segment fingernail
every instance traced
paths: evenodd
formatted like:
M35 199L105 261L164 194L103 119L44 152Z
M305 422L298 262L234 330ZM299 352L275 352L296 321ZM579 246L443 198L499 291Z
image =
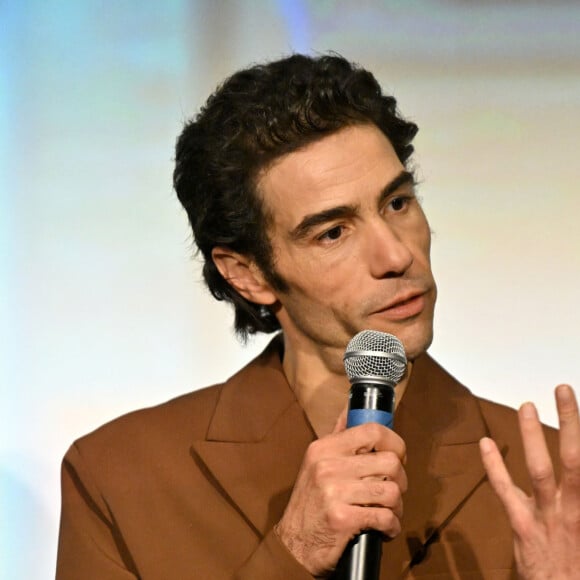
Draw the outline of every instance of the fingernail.
M558 398L564 403L572 402L573 396L573 392L572 388L568 385L562 384L564 385L559 385L556 389Z
M479 442L481 452L488 453L492 451L493 445L491 439L487 437L482 437Z
M522 416L526 419L532 419L537 417L537 413L534 404L530 402L525 402L520 408L520 412Z

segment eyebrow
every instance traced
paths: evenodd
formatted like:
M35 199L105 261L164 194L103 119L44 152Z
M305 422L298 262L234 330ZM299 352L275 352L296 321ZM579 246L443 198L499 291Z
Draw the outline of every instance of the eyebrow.
M299 240L305 238L312 229L322 224L341 218L351 217L356 214L358 206L354 205L343 205L334 207L312 214L306 215L295 228L290 231L290 237L294 240ZM404 185L415 183L415 178L413 173L405 170L399 174L383 188L379 196L378 205L382 205L386 199Z
M379 206L386 200L386 198L395 192L402 187L411 184L413 187L416 183L415 174L407 170L404 170L390 182L384 187L379 198Z

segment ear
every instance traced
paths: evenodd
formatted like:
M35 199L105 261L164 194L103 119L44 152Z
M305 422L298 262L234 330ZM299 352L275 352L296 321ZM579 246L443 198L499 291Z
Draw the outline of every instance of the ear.
M231 250L226 247L217 246L212 251L212 258L218 270L224 279L242 296L249 301L257 304L270 305L277 301L277 297L265 279L261 271L254 261L247 257Z

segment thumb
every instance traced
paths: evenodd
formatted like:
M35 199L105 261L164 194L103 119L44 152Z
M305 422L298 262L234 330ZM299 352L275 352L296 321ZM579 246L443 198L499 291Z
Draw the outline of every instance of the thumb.
M332 433L338 433L346 429L347 422L348 406L348 402L341 412L338 417L335 425L333 429Z

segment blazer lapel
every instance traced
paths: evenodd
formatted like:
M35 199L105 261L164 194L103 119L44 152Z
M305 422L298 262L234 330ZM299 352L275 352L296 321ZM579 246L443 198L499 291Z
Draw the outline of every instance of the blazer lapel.
M201 462L216 486L256 531L261 536L279 520L287 503L304 454L308 445L314 438L314 434L283 373L280 358L281 341L275 339L263 354L225 383L205 440L193 442L192 453L197 461Z
M480 457L478 443L480 438L489 434L476 398L433 361L429 356L425 355L415 362L410 383L398 409L395 421L395 428L407 443L407 474L410 487L404 497L403 533L393 543L393 549L402 554L406 554L399 570L413 566L424 558L429 544L437 540L442 530L486 477Z
M279 520L287 503L305 452L316 436L283 375L280 355L281 341L275 339L264 353L224 384L205 439L193 442L192 454L213 481L215 486L258 534L263 535ZM410 487L404 497L403 533L385 545L383 563L388 566L387 577L396 577L425 558L429 544L436 541L447 524L470 496L486 478L478 450L478 440L489 433L475 397L426 355L415 361L409 386L397 410L394 427L407 443L407 473Z

